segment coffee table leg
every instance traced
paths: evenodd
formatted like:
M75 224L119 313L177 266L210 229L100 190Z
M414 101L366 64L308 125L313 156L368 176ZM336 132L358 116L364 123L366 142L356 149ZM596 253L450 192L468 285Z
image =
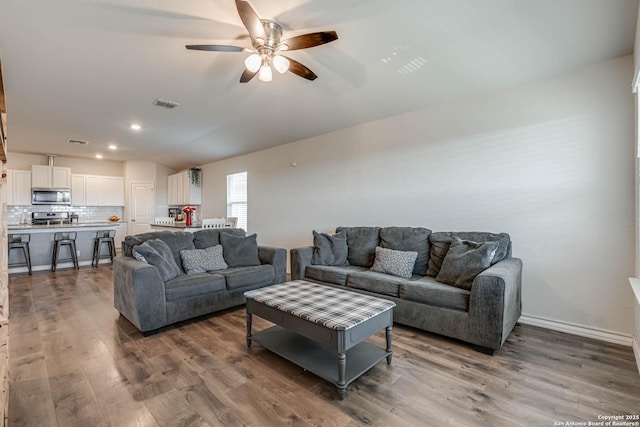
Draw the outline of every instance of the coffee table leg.
M250 349L252 342L252 338L251 340L252 334L251 335L252 321L252 315L251 313L247 311L246 316L246 322L247 332L246 339L247 345Z
M340 400L344 400L346 393L346 383L345 379L346 363L346 353L338 353L338 384L337 384Z
M392 337L392 325L390 325L386 327L386 351L390 353L387 357L386 360L387 360L387 364L391 364L392 359L392 351L391 347Z

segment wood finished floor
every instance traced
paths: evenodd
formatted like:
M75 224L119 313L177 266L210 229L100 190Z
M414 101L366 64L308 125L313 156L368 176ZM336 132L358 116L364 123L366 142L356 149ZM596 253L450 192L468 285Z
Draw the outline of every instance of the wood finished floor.
M333 386L255 344L249 351L245 343L245 316L242 308L186 322L145 338L113 308L112 271L110 265L10 277L9 425L52 426L240 426L351 426L362 425L397 426L553 426L555 421L598 421L598 415L640 414L640 377L630 348L523 325L517 325L502 349L493 356L478 353L465 344L402 326L394 326L393 365L379 364L348 387L346 401L338 400ZM254 331L269 325L266 321L254 317ZM380 332L370 340L383 346L384 334Z

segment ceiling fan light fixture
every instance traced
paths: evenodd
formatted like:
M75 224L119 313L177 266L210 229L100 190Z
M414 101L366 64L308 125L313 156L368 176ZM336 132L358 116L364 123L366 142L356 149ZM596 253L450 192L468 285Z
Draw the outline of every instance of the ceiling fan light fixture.
M290 65L290 61L286 58L282 56L276 54L273 58L272 62L274 67L278 72L282 74L287 72L289 69Z
M260 81L268 82L272 81L272 72L271 68L268 63L268 62L264 61L260 69L258 77Z
M246 69L254 73L258 71L263 63L261 55L255 53L246 58L245 63Z

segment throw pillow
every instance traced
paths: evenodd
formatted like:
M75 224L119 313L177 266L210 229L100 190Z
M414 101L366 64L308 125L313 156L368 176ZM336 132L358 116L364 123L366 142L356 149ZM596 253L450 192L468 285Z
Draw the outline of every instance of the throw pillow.
M245 237L232 235L225 232L220 232L220 241L222 245L224 259L229 267L257 266L261 265L258 253L257 240L257 235L255 234Z
M342 266L347 265L347 259L348 251L346 230L345 230L333 236L325 233L319 233L313 230L314 242L314 248L311 262L313 265L336 266Z
M467 240L462 240L457 237L453 237L449 248L443 260L441 269L436 278L437 281L458 287L463 289L470 290L474 279L477 275L490 266L498 247L498 242L487 242L479 243Z
M174 278L181 274L180 267L176 264L174 256L170 248L163 240L156 239L146 241L140 245L133 247L132 252L133 256L138 260L157 267L163 280L165 282Z
M405 278L411 278L418 252L414 251L400 251L384 248L378 246L375 250L375 257L373 265L370 270L377 272L385 273Z
M401 251L415 251L418 253L414 267L413 273L422 276L426 275L427 266L429 257L429 237L431 230L420 227L385 227L380 230L380 247Z
M336 227L336 233L346 230L347 235L348 253L348 261L349 265L358 266L369 268L373 265L375 254L375 248L380 245L380 240L379 235L380 231L380 227L374 227L360 226L358 227Z
M213 271L227 269L228 267L223 257L223 248L220 244L203 249L183 250L180 251L180 255L182 260L182 265L187 274L192 274L203 273L209 271Z

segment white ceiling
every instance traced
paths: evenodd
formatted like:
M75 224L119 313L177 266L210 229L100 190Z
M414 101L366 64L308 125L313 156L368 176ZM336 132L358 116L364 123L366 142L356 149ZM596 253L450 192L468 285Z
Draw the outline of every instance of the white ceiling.
M536 80L588 64L632 53L639 0L250 0L259 17L276 20L285 28L284 38L313 31L336 30L340 39L330 44L288 54L314 71L320 77L312 83L287 72L266 83L254 79L247 84L238 84L246 53L222 53L185 50L185 44L227 44L251 46L232 0L2 0L0 7L0 47L8 116L9 151L90 158L101 152L109 160L149 159L177 170L321 134L460 97L476 95ZM151 105L156 97L177 102L183 105L171 111ZM68 138L91 141L87 146L66 144ZM138 133L128 128L134 121L144 126ZM106 148L110 142L120 146L115 153Z

